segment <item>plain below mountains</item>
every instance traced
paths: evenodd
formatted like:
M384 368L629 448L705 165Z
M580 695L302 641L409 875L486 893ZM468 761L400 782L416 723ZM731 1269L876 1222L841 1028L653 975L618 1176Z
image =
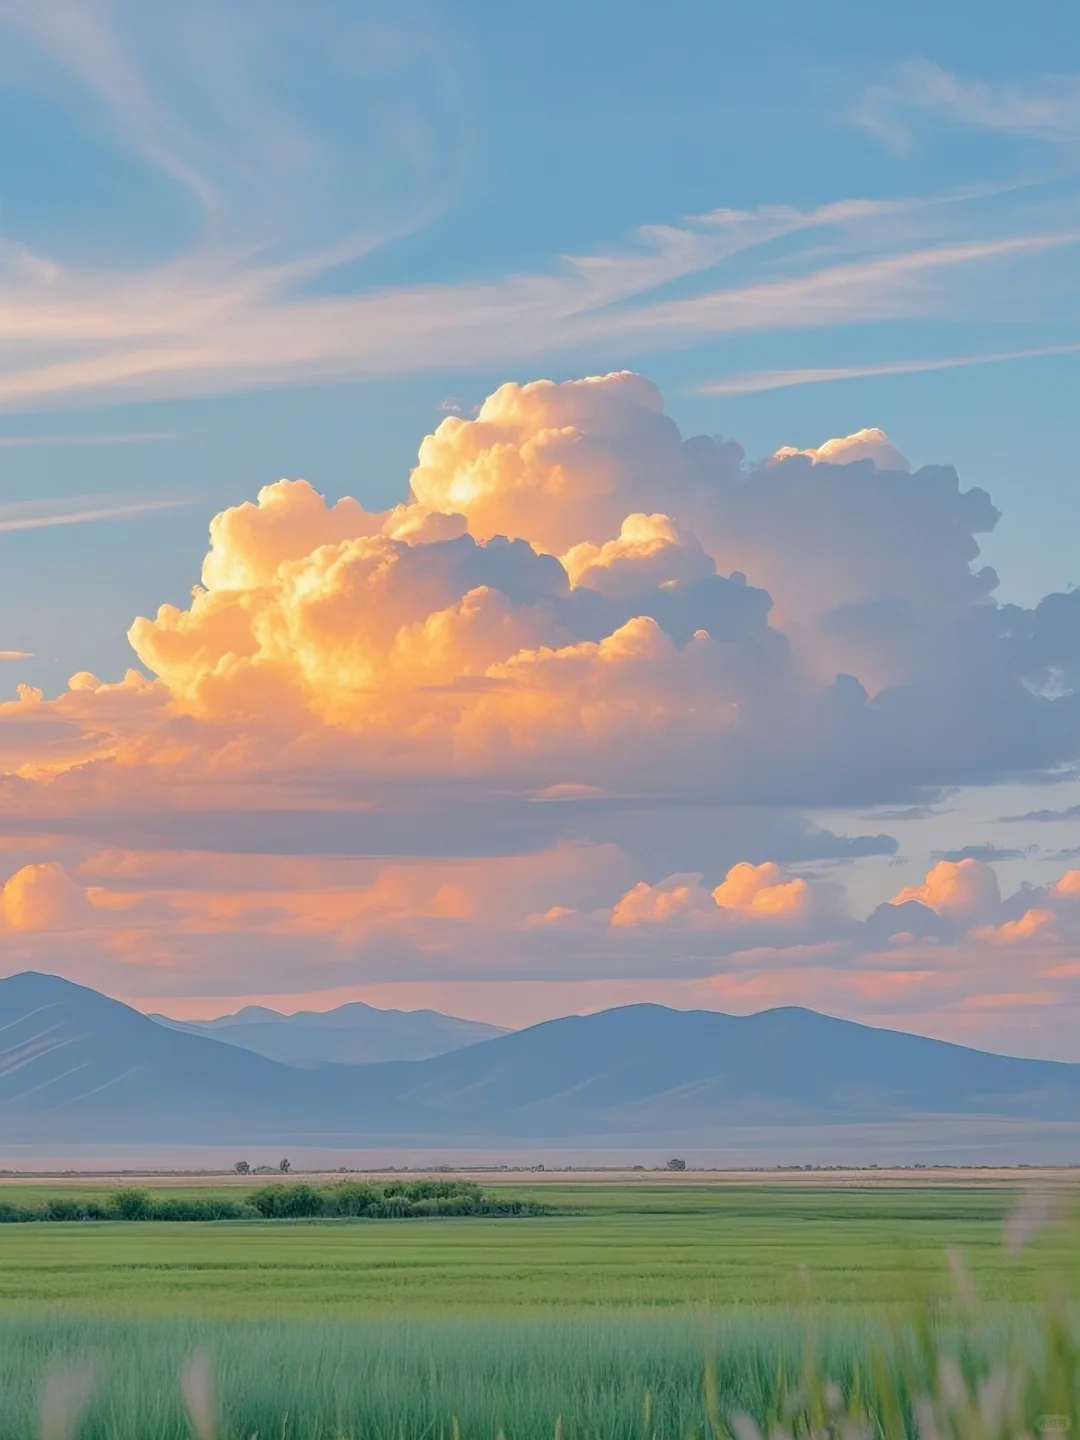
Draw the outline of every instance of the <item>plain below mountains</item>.
M1080 1116L1080 1065L1004 1057L908 1034L873 1028L792 1007L745 1017L638 1005L548 1022L426 1059L358 1065L291 1066L205 1035L167 1027L121 1003L57 977L29 972L0 981L0 1145L282 1145L332 1148L586 1145L596 1143L720 1146L769 1126L797 1138L820 1126L851 1135L898 1122L953 1122L956 1134L988 1121L1008 1123L1016 1134L1037 1123L1073 1133Z
M359 1064L393 1060L422 1060L508 1033L504 1028L450 1016L431 1010L406 1011L381 1009L356 1001L326 1012L298 1012L289 1016L261 1006L248 1006L231 1015L200 1022L180 1021L156 1014L151 1018L168 1027L231 1044L288 1064L301 1065L332 1063Z

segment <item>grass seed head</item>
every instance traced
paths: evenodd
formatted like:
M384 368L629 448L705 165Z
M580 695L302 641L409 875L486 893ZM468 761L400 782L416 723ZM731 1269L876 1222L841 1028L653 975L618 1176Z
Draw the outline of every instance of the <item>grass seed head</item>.
M201 1350L191 1356L183 1371L181 1379L181 1391L186 1408L198 1440L214 1440L217 1434L215 1389L211 1364L208 1354Z
M95 1387L95 1375L91 1366L82 1368L53 1370L46 1375L41 1390L39 1405L39 1433L42 1440L73 1440Z

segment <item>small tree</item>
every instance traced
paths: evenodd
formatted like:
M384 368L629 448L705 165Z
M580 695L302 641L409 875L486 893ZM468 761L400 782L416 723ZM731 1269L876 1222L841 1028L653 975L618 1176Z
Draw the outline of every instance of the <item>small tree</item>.
M673 1157L666 1162L666 1169L670 1171L676 1171L681 1172L687 1170L687 1163L685 1159L677 1158Z
M291 1169L291 1164L288 1158L283 1158L279 1163L278 1169L283 1174L288 1173Z
M246 1175L250 1173L250 1164L245 1160L239 1160L234 1167L235 1173L242 1175Z
M111 1207L117 1218L125 1220L144 1220L152 1218L153 1210L153 1203L150 1195L146 1190L125 1188L117 1192L110 1200Z

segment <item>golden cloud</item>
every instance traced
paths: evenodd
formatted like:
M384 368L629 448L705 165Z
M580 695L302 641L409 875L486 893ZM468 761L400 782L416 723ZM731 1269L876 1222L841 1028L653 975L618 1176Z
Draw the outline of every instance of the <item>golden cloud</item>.
M996 874L990 865L971 857L957 862L942 861L932 868L921 885L902 889L890 903L897 906L915 900L940 914L974 918L1000 906L1000 895Z

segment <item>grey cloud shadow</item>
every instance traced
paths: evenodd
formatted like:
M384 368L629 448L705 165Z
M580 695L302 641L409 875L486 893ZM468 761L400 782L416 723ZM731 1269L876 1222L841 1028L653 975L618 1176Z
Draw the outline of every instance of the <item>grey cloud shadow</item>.
M1038 852L1039 847L1034 845L1014 848L1004 847L991 844L974 844L951 850L931 852L931 859L956 863L968 859L991 862L1026 859Z
M1048 823L1080 819L1080 803L1062 810L1041 809L1020 814L1008 815L998 817L999 823L1022 823L1027 822Z
M257 855L350 856L361 858L476 858L493 855L535 854L562 841L619 845L649 874L658 878L678 870L725 869L735 862L852 860L866 856L895 854L899 844L889 835L846 836L813 827L799 814L771 809L732 810L707 801L625 797L535 801L524 797L496 796L467 800L438 787L426 806L414 789L407 808L324 809L299 806L287 809L111 810L89 814L8 816L0 824L0 833L13 837L65 834L81 840L139 850L185 850Z

